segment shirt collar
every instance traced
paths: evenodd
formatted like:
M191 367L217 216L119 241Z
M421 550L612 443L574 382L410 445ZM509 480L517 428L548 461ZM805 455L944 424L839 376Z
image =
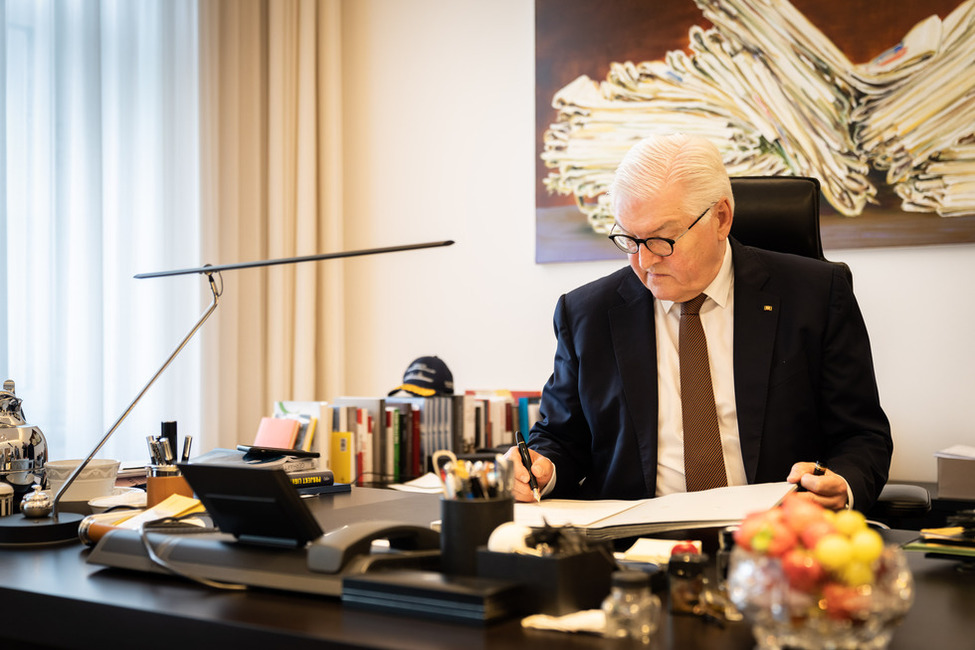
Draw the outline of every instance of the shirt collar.
M720 307L723 308L729 304L734 279L732 257L732 252L730 244L730 240L726 239L726 244L722 263L717 274L710 284L705 288L704 293ZM672 301L660 300L661 305L668 314L676 303Z

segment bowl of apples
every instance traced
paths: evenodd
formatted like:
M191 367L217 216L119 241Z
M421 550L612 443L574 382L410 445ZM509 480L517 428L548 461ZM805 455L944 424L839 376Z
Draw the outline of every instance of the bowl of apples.
M885 545L879 533L869 527L863 515L855 510L832 512L798 493L790 493L778 507L749 515L738 528L728 574L728 596L750 622L759 648L797 648L808 650L882 649L887 647L895 627L912 606L914 594L913 579L903 553L898 547Z

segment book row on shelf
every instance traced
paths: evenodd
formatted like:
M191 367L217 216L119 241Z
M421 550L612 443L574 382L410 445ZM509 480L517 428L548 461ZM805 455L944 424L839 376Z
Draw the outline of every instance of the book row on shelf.
M475 454L487 450L502 449L515 444L515 430L522 430L526 435L538 417L539 392L498 390L494 391L469 390L464 393L444 396L339 397L331 401L280 401L274 403L272 418L290 420L286 438L277 440L275 446L319 452L318 467L332 471L336 483L353 483L357 485L372 485L404 482L420 476L431 469L431 457L437 450L448 450L460 455Z

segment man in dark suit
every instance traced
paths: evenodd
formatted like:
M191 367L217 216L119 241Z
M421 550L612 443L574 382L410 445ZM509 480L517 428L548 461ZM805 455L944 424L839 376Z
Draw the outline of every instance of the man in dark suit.
M718 150L707 139L675 135L650 137L634 146L621 163L610 192L617 221L611 236L628 257L630 266L561 296L554 314L557 347L553 373L543 392L539 420L530 434L532 470L544 495L553 497L635 499L683 491L696 452L683 428L679 339L681 305L704 293L699 319L705 334L713 397L721 485L784 481L798 482L826 507L870 509L886 482L892 450L889 424L880 404L866 329L849 281L840 267L825 262L747 247L729 238L734 208L730 184ZM516 499L531 500L527 471L516 462ZM813 474L814 461L822 461L830 468L822 475Z

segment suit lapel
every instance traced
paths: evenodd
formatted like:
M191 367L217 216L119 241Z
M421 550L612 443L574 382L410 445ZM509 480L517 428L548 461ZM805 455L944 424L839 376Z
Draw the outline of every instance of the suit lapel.
M737 405L739 436L746 475L749 483L754 482L758 466L761 437L764 426L768 388L780 303L778 296L763 289L769 277L768 271L752 251L732 240L735 279L734 338L735 399Z
M623 303L609 310L610 331L629 419L621 435L633 435L639 452L648 494L655 495L657 452L657 425L658 407L656 346L652 295L631 272L621 280L618 291Z

